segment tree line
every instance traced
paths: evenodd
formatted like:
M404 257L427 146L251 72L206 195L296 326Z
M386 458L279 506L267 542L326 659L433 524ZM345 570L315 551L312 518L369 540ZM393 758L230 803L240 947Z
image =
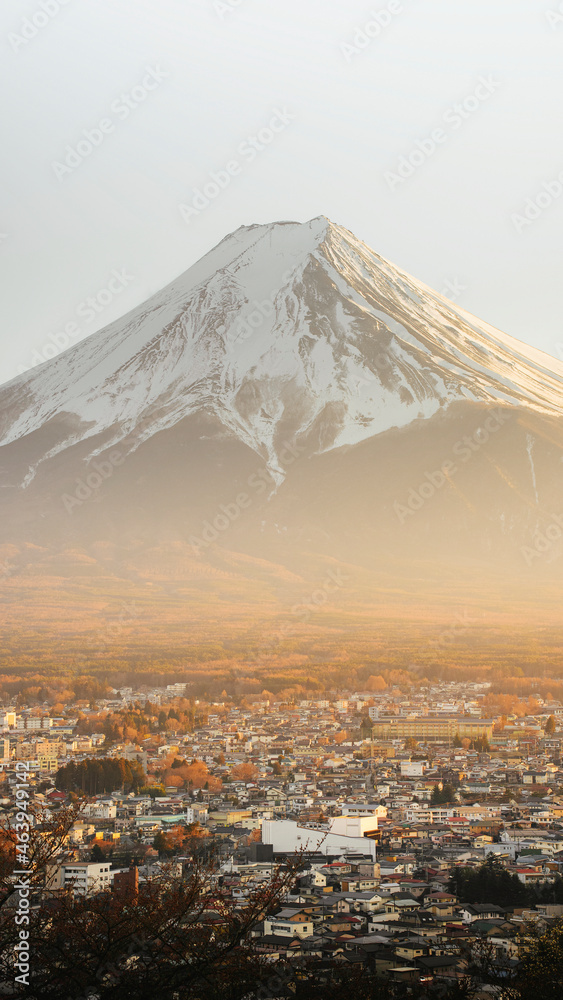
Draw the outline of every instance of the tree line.
M525 907L534 906L538 903L550 903L563 904L563 878L557 876L554 881L528 885L523 883L516 874L506 870L497 858L491 856L477 868L461 867L452 871L448 889L464 903L494 903L502 907L520 906Z
M56 773L55 784L58 790L70 792L81 792L87 795L94 795L102 793L108 793L120 789L138 791L145 781L145 776L141 763L136 760L127 760L123 758L88 758L77 763L71 762L61 767Z

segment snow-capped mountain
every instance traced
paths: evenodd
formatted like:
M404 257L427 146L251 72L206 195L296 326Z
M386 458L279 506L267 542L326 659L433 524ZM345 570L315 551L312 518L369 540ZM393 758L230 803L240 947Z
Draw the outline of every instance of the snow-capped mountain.
M480 322L384 260L342 228L321 217L303 225L290 223L243 227L225 239L200 262L133 312L41 367L14 380L0 393L0 448L32 434L49 424L53 431L52 445L36 459L20 481L26 486L46 460L80 442L91 442L90 458L108 448L123 446L125 452L201 409L214 414L227 430L265 459L275 478L283 478L282 438L314 438L315 452L354 444L395 427L401 427L461 400L524 407L543 413L560 413L563 400L563 364L523 345Z
M144 526L165 519L168 509L184 524L199 525L230 497L242 469L244 483L256 470L264 472L270 507L253 507L256 531L311 539L324 517L324 536L342 538L341 514L348 525L357 518L340 494L340 473L361 493L370 469L369 496L390 519L386 527L379 514L375 520L386 535L406 526L401 543L412 547L412 524L394 516L423 478L442 468L467 429L475 430L493 409L510 428L471 468L478 488L495 494L487 499L487 517L504 538L518 527L520 541L527 538L556 503L563 409L563 364L484 324L373 252L350 233L323 217L307 222L240 227L179 278L130 313L44 365L0 388L0 500L4 514L3 539L9 541L14 524L34 540L44 520L75 511L63 497L73 497L92 465L115 455L105 506L97 491L86 518L101 536L100 512L121 524L134 524L137 510ZM467 534L467 516L480 505L459 486L463 478L450 476L441 497L461 498L460 514ZM506 469L501 456L510 454L514 467ZM320 507L311 514L317 488ZM457 530L455 516L450 516L450 531ZM502 437L507 450L496 454ZM502 499L508 481L510 500ZM485 549L493 545L486 530ZM332 501L325 500L330 480ZM499 478L497 493L490 476Z

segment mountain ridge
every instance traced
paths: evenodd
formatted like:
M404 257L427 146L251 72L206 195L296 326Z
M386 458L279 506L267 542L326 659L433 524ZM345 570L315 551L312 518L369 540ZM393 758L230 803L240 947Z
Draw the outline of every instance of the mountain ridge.
M431 413L454 399L464 398L525 405L551 412L563 397L563 365L539 353L484 325L370 251L346 231L321 217L305 224L291 223L243 227L220 242L203 259L145 303L30 374L26 373L0 390L0 448L68 412L83 423L82 436L115 429L107 445L117 446L132 425L152 424L153 430L165 428L199 407L210 407L231 431L267 457L272 471L282 475L271 425L278 425L285 409L296 404L302 411L301 435L318 419L324 404L346 405L348 419L335 432L331 447L348 444ZM23 388L30 394L33 414L21 398ZM58 447L76 443L77 428ZM286 400L288 382L293 380L298 391ZM6 395L11 410L20 411L15 420L7 417ZM510 373L515 354L520 370Z
M279 559L280 537L289 539L300 559L309 548L320 557L346 559L346 544L357 559L423 554L431 563L433 551L461 560L502 558L518 566L522 550L558 511L561 482L563 365L485 324L381 257L346 230L322 216L303 224L288 222L242 227L227 236L195 265L141 305L51 361L0 388L0 542L56 540L56 545L87 546L91 541L142 535L150 546L170 537L200 537L201 527L247 488L251 476L261 476L266 489L216 542ZM433 482L440 483L415 512L407 504L422 484L429 494ZM484 439L482 429L496 411L500 430ZM455 450L467 436L471 461Z

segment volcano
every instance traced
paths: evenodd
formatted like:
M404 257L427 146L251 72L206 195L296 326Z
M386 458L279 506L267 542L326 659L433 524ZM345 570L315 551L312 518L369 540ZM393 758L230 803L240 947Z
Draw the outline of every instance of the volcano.
M563 364L483 323L373 252L346 230L323 217L307 222L244 226L227 237L194 266L126 316L0 389L0 540L4 556L59 560L59 572L66 572L69 550L83 563L96 563L102 552L150 552L153 564L168 567L172 548L194 566L227 551L301 575L317 560L395 569L406 576L439 565L478 575L489 568L528 580L532 574L559 574L563 517Z

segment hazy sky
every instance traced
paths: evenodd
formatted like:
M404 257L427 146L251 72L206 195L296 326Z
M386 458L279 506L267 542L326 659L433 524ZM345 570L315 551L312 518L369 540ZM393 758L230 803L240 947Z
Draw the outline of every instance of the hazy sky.
M0 11L1 77L4 111L0 230L0 265L3 310L0 381L103 326L152 294L240 225L327 215L397 264L489 322L550 353L563 356L563 320L560 307L562 254L563 182L563 0L410 0L368 3L346 0L2 0ZM210 197L183 214L204 187Z

